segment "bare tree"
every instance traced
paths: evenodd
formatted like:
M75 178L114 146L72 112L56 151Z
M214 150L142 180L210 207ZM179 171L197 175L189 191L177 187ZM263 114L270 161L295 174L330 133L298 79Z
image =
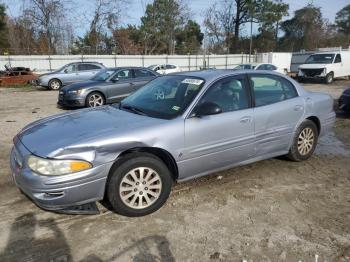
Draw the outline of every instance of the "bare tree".
M93 13L92 18L90 22L89 37L89 41L92 46L95 50L96 55L98 53L98 49L101 41L102 35L106 33L107 31L112 32L117 29L120 24L120 20L122 16L122 12L125 8L127 4L127 0L95 0L94 2Z
M67 37L64 35L69 27L66 21L66 15L65 1L57 0L23 0L23 7L24 5L23 15L24 19L29 21L32 25L34 31L38 38L42 40L41 48L45 49L49 53L55 53L59 47L63 48L62 47L67 40Z

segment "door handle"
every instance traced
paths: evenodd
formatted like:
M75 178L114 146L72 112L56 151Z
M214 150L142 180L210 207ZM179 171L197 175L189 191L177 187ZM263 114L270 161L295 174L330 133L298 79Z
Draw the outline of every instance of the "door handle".
M242 123L249 123L251 121L251 117L249 116L245 116L241 118L240 121Z
M296 105L294 108L295 111L299 111L303 110L303 106L301 105Z
M130 83L130 85L136 85L134 83Z

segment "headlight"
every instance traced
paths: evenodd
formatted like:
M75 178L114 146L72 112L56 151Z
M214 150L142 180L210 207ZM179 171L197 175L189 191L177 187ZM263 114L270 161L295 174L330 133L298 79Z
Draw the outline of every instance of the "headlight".
M73 90L67 92L70 94L81 94L85 91L82 89L78 90Z
M41 158L34 156L29 156L28 160L27 161L29 167L35 172L43 175L52 176L63 175L77 172L85 170L92 168L92 164L88 162L79 160L52 160Z

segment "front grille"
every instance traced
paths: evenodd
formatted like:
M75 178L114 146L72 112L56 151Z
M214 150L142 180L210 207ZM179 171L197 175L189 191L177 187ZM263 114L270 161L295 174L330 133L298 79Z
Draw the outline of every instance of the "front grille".
M323 68L321 69L301 69L305 76L310 77L318 76L321 75L324 70Z

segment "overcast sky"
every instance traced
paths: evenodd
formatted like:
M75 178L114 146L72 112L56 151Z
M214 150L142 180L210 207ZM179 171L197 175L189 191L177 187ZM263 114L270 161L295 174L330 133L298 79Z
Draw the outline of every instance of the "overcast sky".
M320 7L324 17L328 19L330 22L334 22L335 15L340 9L349 4L349 0L284 0L284 2L289 4L289 10L290 16L293 16L295 10L300 9L309 3L313 3L316 6ZM73 19L75 34L81 35L86 31L89 25L85 17L87 17L92 10L92 4L94 0L71 0L74 4L75 19ZM129 0L130 3L126 9L125 16L123 19L123 24L140 24L140 17L144 14L145 6L154 1L150 0ZM191 9L193 15L193 19L197 21L201 26L204 31L203 24L205 10L215 2L215 0L184 0ZM5 3L8 9L7 11L10 16L17 16L21 13L22 0L0 0L1 2ZM243 34L247 33L243 27ZM69 3L69 0L65 1Z

